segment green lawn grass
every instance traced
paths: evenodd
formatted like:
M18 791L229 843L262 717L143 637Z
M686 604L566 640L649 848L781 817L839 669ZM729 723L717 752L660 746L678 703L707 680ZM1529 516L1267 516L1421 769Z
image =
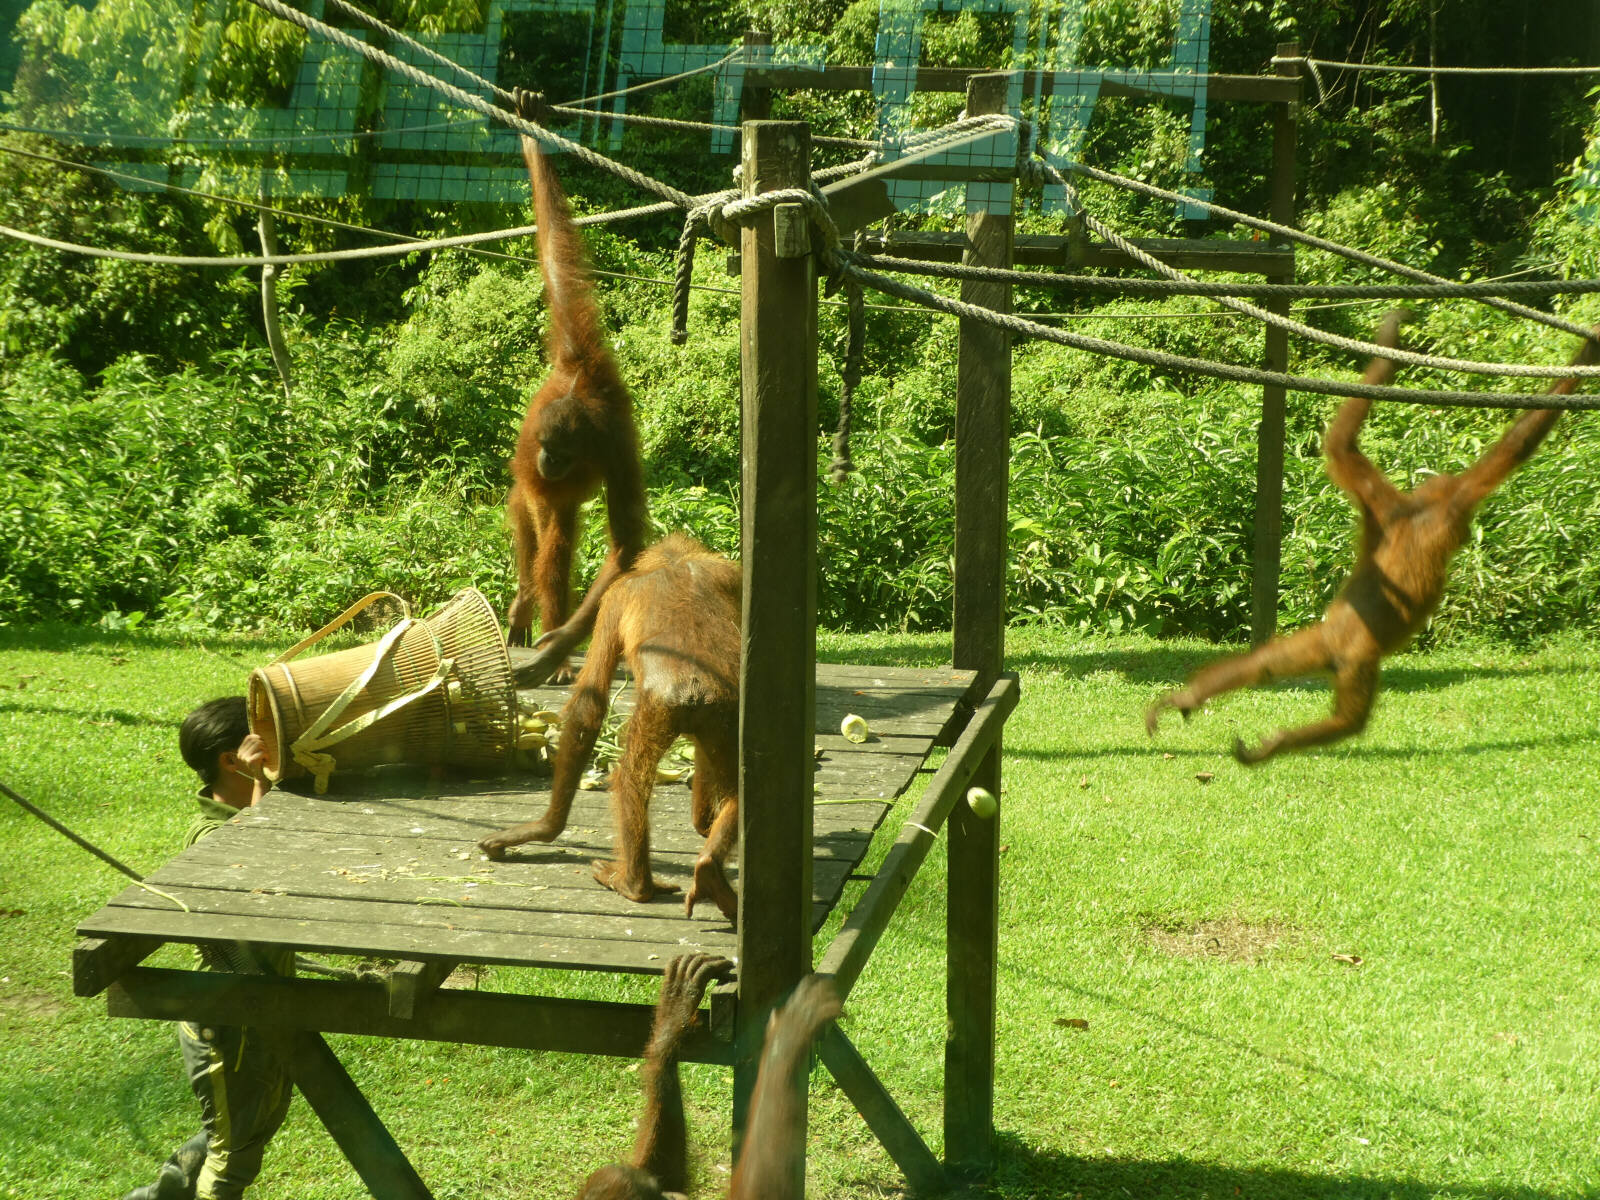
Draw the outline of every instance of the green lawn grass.
M1532 652L1500 646L1462 647L1394 659L1373 725L1360 741L1247 769L1234 765L1227 746L1324 711L1329 695L1319 682L1235 695L1148 740L1139 713L1153 695L1217 651L1198 645L1012 630L1009 647L1024 693L1005 740L996 1197L1579 1197L1600 1193L1600 943L1595 842L1600 840L1600 650L1572 638ZM169 1026L106 1018L103 1002L70 995L73 925L123 886L120 876L7 802L0 801L0 931L9 934L0 968L0 1197L120 1197L197 1126ZM176 723L199 700L236 689L272 646L144 631L0 630L0 778L138 869L151 870L177 849L193 784L176 752ZM586 1171L630 1145L638 1072L631 1062L340 1037L335 1045L438 1197L569 1197ZM851 999L845 1028L936 1148L943 1033L943 860L933 854ZM811 1195L854 1199L898 1194L898 1175L822 1069L813 1077ZM297 1101L252 1195L264 1200L321 1200L366 1194L304 1103ZM727 1176L727 1073L694 1065L686 1069L699 1195L714 1195ZM948 652L938 637L825 637L824 658L935 663ZM649 981L487 972L482 987L561 986L576 994L648 999ZM883 843L906 813L890 814Z

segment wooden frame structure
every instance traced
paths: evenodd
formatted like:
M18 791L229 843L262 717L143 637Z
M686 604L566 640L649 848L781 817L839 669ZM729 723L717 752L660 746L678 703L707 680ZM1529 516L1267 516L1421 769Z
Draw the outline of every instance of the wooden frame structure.
M1257 437L1257 485L1253 545L1251 628L1254 643L1264 643L1275 633L1281 562L1285 392L1280 385L1263 386L1262 414ZM1297 41L1278 44L1273 76L1210 74L1205 77L1208 100L1271 104L1273 133L1269 193L1269 218L1282 225L1294 223L1297 125L1302 83L1293 61L1301 53ZM1172 267L1260 275L1273 284L1293 282L1295 266L1294 246L1283 241L1243 242L1203 238L1155 239L1129 239L1146 252ZM745 68L745 112L765 116L770 90L871 91L873 66L841 66L816 69L750 66ZM1017 236L1008 265L1119 269L1139 266L1115 247L1063 236ZM882 190L865 181L919 169L915 155L823 189L841 230L860 225L848 196L863 196L876 218L894 211ZM864 239L867 251L954 262L968 252L969 235L902 233ZM985 72L962 68L921 68L915 86L922 92L961 92ZM1264 368L1278 372L1288 371L1287 332L1270 325L1265 331ZM1023 93L1051 95L1057 76L1072 77L1072 71L1022 71ZM1170 100L1169 95L1109 80L1101 86L1101 95ZM939 177L954 179L995 178L993 174L944 167ZM1263 307L1287 315L1288 300L1272 298ZM1010 81L1014 73L991 73Z
M739 792L741 865L739 880L738 979L712 994L708 1021L685 1047L685 1058L733 1066L735 1149L750 1101L766 1012L811 969L832 975L848 995L942 829L948 835L944 1163L935 1156L843 1030L828 1029L819 1056L917 1192L939 1191L957 1174L983 1173L992 1162L1000 819L979 817L961 800L974 783L1001 794L1001 729L1018 701L1017 680L1003 671L1010 379L1009 336L982 322L963 320L958 338L954 659L969 707L946 726L951 750L820 961L813 963L816 502L816 260L801 206L781 206L742 230L743 570ZM270 1038L305 1096L373 1194L385 1200L428 1200L430 1192L321 1035L340 1032L613 1055L639 1055L648 1038L652 1006L467 991L443 986L455 958L422 940L384 991L364 984L150 968L139 965L164 940L252 939L249 919L160 912L142 922L135 906L89 918L73 962L77 994L107 993L111 1015L253 1025ZM1116 252L1099 246L1075 253L1064 239L1016 239L1010 213L974 205L962 237L892 236L883 248L1001 268L1020 261L1118 265ZM949 149L901 160L826 188L831 213L844 234L892 211L885 180L916 171L1010 188L1011 171L961 165ZM743 125L743 185L747 196L805 184L810 175L809 130L801 123L757 120ZM1273 217L1284 221L1292 209L1294 80L1212 76L1212 96L1278 103ZM1282 397L1264 403L1262 483L1257 530L1257 636L1271 633L1263 575L1270 549L1270 595L1276 596L1276 508L1281 480L1268 479L1281 463ZM1290 277L1294 262L1287 248L1182 241L1145 244L1169 263ZM965 88L970 114L1004 112L1007 74L962 72L932 78ZM1010 310L1010 284L968 283L963 298L992 310ZM750 79L758 111L761 86L819 86L814 72L789 82L781 71L757 72ZM825 71L834 86L861 86L855 68ZM650 971L640 955L596 968ZM1285 347L1268 335L1268 365L1282 368ZM320 931L306 946L342 946ZM988 131L971 137L972 144L1012 135Z

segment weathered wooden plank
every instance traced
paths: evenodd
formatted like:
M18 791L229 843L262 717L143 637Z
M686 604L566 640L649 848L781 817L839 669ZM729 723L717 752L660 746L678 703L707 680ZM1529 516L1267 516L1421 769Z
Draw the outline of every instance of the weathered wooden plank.
M484 827L542 811L550 799L546 780L537 780L523 790L494 794L461 795L439 794L397 795L392 787L371 795L307 797L276 790L263 799L260 813L246 809L231 824L274 823L314 829L325 821L329 830L362 826L362 819L388 815L415 818L409 825L398 819L395 826L407 833L422 826L421 836L470 837L475 843ZM816 744L824 755L813 764L827 769L832 779L845 786L851 778L893 781L896 793L919 767L936 740L924 734L912 740L874 732L866 743L854 744L837 735ZM687 823L691 792L686 782L658 784L651 803L652 823L662 826ZM594 826L610 824L609 797L606 790L579 791L574 800L569 821Z
M551 843L529 843L510 849L502 862L485 862L474 840L429 839L357 829L335 832L276 827L270 824L231 827L211 834L203 851L196 844L194 858L227 864L248 858L240 869L260 868L292 873L353 872L370 867L366 873L395 872L414 876L446 868L454 876L477 871L503 880L516 874L515 869L527 863L549 862L551 854L609 857L616 837L611 825L595 826L573 823ZM694 859L705 840L690 827L686 816L682 825L673 824L652 828L651 858L667 862ZM839 842L828 842L818 857L831 857ZM160 882L159 870L151 879ZM848 832L829 828L828 833Z
M816 663L814 686L818 700L861 686L859 681L865 680L915 709L928 703L935 707L947 703L951 696L970 686L972 673L949 667L905 667L870 664L846 664ZM566 688L543 687L518 691L520 696L530 700L537 699L542 707L559 712L569 694ZM615 708L624 711L630 710L633 702L631 689L622 689L615 699ZM510 647L508 651L513 666L532 657L531 648ZM959 244L960 235L948 235ZM924 700L923 692L931 699Z
M213 865L190 858L175 864L162 889L194 907L188 890L249 897L249 907L238 911L266 916L289 911L291 902L304 901L327 905L336 901L375 905L421 905L438 913L442 928L462 924L465 912L505 911L515 914L554 913L579 918L614 918L630 922L659 917L693 928L699 923L726 929L725 921L711 909L699 908L693 921L683 917L681 897L666 893L646 905L629 901L592 880L587 862L567 862L534 877L557 880L552 884L494 885L492 876L465 876L453 881L371 877L315 879L298 888L253 886L249 875L229 880L219 876ZM821 861L813 872L813 902L819 906L831 904L858 863L860 855ZM170 910L170 903L131 888L113 900L113 905ZM658 870L659 882L686 885L692 868L686 864L675 870ZM203 921L197 917L194 930L177 940L207 940ZM374 909L368 920L405 919ZM313 919L316 911L293 909L294 920ZM86 933L97 928L98 914L79 925ZM219 900L207 906L221 911L228 908ZM730 879L737 887L738 873L730 868Z
M440 957L453 954L450 931L469 930L527 935L533 932L568 939L613 939L635 945L709 943L728 935L730 926L715 910L700 905L694 918L684 918L680 897L668 894L641 906L593 882L586 866L572 866L562 887L473 887L473 881L412 883L403 879L374 879L365 883L342 879L296 892L250 888L247 880L221 886L207 864L188 861L162 889L191 911L140 889L129 889L79 926L85 934L120 930L114 910L141 909L169 914L163 934L168 940L201 941L238 934L217 933L213 916L245 917L264 923L247 939L309 948L305 923L324 919L371 925L369 945L356 951L342 945L339 952L402 956L415 942L416 930L436 930ZM812 930L819 928L858 864L859 856L821 862L813 873ZM399 926L400 934L391 936L390 926Z
M417 841L420 853L438 854L441 849L470 853L482 833L542 812L544 797L533 797L537 802L510 808L493 817L442 817L406 802L374 802L366 812L343 805L316 810L282 806L271 795L255 809L248 810L230 827L241 830L270 829L279 833L299 831L312 837L354 838L364 836ZM834 801L849 800L857 803L819 807L814 816L814 837L853 829L870 834L893 796L879 796L892 786L897 794L915 777L915 771L877 772L853 771L832 756L820 761L814 776L816 794ZM680 810L663 812L655 805L652 837L657 845L686 849L699 846L699 835L692 830L687 807L687 788L673 788L683 796ZM561 845L592 844L598 852L610 846L614 838L608 815L576 806ZM232 845L246 834L224 837L223 845Z
M482 834L541 812L549 797L546 778L472 779L457 773L395 768L337 777L326 796L281 789L172 861L151 878L192 911L140 889L128 889L107 907L139 913L89 918L82 927L109 946L154 946L161 940L200 942L230 937L328 952L408 958L419 962L474 961L463 944L534 937L571 951L503 954L518 965L563 965L650 972L688 945L732 953L729 925L704 905L692 920L683 918L680 898L668 895L649 905L636 905L593 882L589 860L609 856L614 836L607 792L580 792L567 836L553 845L525 848L525 858L490 864L475 853ZM811 772L813 795L810 932L819 928L858 866L892 799L919 775L928 748L969 690L973 673L949 668L895 668L867 664L815 669L821 688L813 720L822 752ZM681 784L661 784L653 801L654 851L661 880L686 885L702 840L689 823L689 789ZM838 719L851 710L867 717L875 736L863 745L838 736ZM113 950L85 951L86 972L80 986L103 989ZM551 688L546 707L559 707L565 691ZM307 928L321 924L329 937L312 939ZM728 868L738 886L739 863Z
M550 799L547 791L529 791L505 795L452 798L436 796L412 797L379 796L306 798L276 791L255 808L243 812L223 829L250 827L447 841L471 848L486 833L542 812ZM905 739L874 733L867 743L856 745L839 736L819 740L813 768L814 791L841 799L853 796L891 798L905 789L935 743L932 737L918 738L908 749ZM686 782L658 784L650 806L654 836L690 829L690 789ZM579 792L569 818L569 829L609 830L612 822L607 791Z
M436 930L470 929L523 934L534 928L563 936L674 944L687 933L696 938L715 938L729 929L720 914L685 920L680 903L631 904L630 909L605 912L585 911L582 905L592 891L601 901L603 889L597 885L563 889L542 908L432 902L406 897L349 897L260 893L201 886L171 887L168 892L196 914L256 917L298 922L328 919ZM118 898L111 907L174 911L173 907L157 898L129 892Z
M731 931L699 937L686 936L671 945L548 934L536 928L517 932L500 932L459 927L380 925L368 920L285 919L274 916L233 916L210 912L204 919L209 939L246 941L270 947L286 946L325 953L363 955L374 953L423 961L442 957L493 965L655 973L675 954L702 951L733 957L734 941ZM92 921L99 935L152 936L171 941L194 937L194 922L181 912L124 907L102 909Z
M129 970L106 994L111 1016L228 1024L247 1019L253 1026L310 1029L326 1032L628 1057L638 1057L649 1039L654 1005L563 999L442 987L431 1005L408 1021L389 1014L385 989L374 984L237 975L140 967ZM711 1036L702 1020L687 1034L680 1056L687 1061L726 1063L732 1058L730 1045Z
M82 997L93 996L102 991L125 971L141 962L160 946L160 940L148 938L90 938L80 942L73 951L73 994Z

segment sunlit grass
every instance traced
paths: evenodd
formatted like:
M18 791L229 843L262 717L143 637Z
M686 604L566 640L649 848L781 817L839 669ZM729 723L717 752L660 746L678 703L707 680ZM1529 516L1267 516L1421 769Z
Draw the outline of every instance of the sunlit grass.
M1329 696L1318 682L1222 698L1186 725L1173 718L1152 743L1139 720L1147 700L1217 651L1209 646L1013 630L1009 648L1025 697L1006 733L997 1112L1001 1154L993 1194L1014 1197L1583 1196L1600 1188L1600 1052L1596 858L1600 652L1573 638L1534 652L1478 645L1394 659L1376 717L1362 740L1246 770L1232 762L1229 744L1321 713ZM168 1026L106 1018L103 1002L70 996L72 927L122 886L120 875L3 802L0 926L8 935L0 996L0 1197L115 1196L143 1181L198 1120ZM271 647L164 635L0 630L0 778L138 870L151 870L177 849L193 784L176 751L176 723L197 701L235 689ZM630 1062L339 1037L334 1045L439 1198L570 1196L585 1173L630 1145L638 1075ZM913 1120L938 1147L943 1039L943 856L935 851L851 999L846 1029ZM836 1198L895 1194L899 1175L823 1070L813 1078L811 1194ZM297 1102L253 1194L265 1200L327 1200L366 1194L305 1104ZM726 1181L728 1081L720 1068L686 1068L700 1195ZM826 637L823 657L906 663L942 661L948 650L940 637ZM582 975L572 993L648 998L649 983ZM490 971L485 988L527 981Z

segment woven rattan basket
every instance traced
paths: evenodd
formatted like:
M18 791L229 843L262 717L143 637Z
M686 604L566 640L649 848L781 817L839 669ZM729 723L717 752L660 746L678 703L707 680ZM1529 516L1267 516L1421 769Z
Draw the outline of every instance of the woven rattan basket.
M516 743L516 698L504 638L492 607L478 591L467 588L427 619L402 618L379 642L299 660L297 656L388 593L374 593L267 666L250 673L248 698L250 729L266 743L266 775L275 782L312 774L318 793L325 790L331 772L387 763L449 764L498 773L507 768Z

